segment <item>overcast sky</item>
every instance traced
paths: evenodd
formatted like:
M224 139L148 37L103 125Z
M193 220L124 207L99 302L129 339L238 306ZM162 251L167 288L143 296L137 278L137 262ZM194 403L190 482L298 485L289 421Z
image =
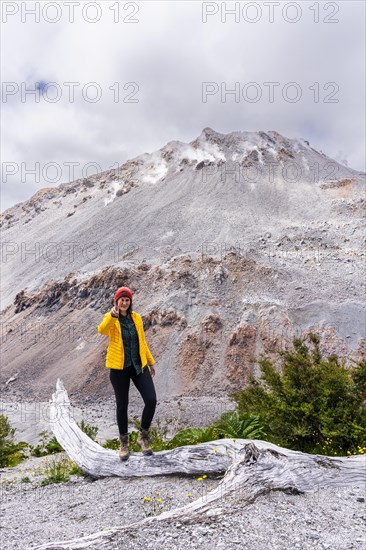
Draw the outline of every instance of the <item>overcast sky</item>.
M79 163L74 169L74 179L114 167L135 156L158 149L171 140L192 141L208 126L219 132L274 130L288 137L303 137L318 149L358 170L365 170L365 3L361 1L322 2L178 2L90 2L74 2L74 22L70 21L73 9L65 2L2 2L1 66L2 70L2 210L27 199L42 187L53 187L70 179L70 163ZM35 88L37 81L39 92L39 103L33 95L24 92ZM228 10L238 6L238 13L225 15L222 3ZM28 10L36 10L40 6L39 23ZM74 101L70 101L72 86L64 83L74 83ZM236 89L237 95L224 92ZM95 103L96 92L102 95ZM26 173L36 169L36 174Z

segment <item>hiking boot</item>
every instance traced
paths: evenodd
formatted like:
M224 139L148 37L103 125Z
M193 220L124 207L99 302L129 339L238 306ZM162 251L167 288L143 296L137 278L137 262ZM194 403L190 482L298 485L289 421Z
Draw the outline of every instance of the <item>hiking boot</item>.
M120 434L120 445L119 456L121 460L127 460L129 456L128 436L128 432L127 434Z
M136 443L141 450L144 455L151 455L154 453L153 452L150 446L149 437L149 432L150 431L141 429L139 432L136 442Z

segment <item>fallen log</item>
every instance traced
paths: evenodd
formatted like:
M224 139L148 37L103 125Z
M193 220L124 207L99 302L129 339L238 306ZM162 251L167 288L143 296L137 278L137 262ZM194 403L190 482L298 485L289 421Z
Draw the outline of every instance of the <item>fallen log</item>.
M121 463L117 451L105 450L83 433L70 416L70 403L63 383L59 380L50 408L53 414L52 429L57 439L74 462L91 475L98 477L114 475L124 477L181 474L213 473L226 472L215 489L191 503L129 525L114 528L77 539L49 543L39 546L36 550L62 550L87 548L96 544L100 546L108 543L121 533L133 530L151 522L166 521L194 522L201 518L212 519L224 513L224 508L217 505L218 499L221 505L224 499L234 495L245 505L254 501L258 496L277 490L298 494L329 487L366 486L366 455L358 455L347 457L330 457L303 453L280 447L262 440L223 439L197 445L186 446L168 451L161 451L147 457L139 453L131 455L127 463Z

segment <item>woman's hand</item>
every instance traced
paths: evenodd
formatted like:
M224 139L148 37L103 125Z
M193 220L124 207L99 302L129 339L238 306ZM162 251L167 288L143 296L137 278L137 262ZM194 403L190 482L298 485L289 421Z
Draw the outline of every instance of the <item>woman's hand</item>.
M148 367L149 369L152 377L156 376L155 375L155 369L153 365L151 365Z
M110 312L113 317L117 317L118 319L119 315L119 309L116 304L115 306L114 304L114 306L111 310Z

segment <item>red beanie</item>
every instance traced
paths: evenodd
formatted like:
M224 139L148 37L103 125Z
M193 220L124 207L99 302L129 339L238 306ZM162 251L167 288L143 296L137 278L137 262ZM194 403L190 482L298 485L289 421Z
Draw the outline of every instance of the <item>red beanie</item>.
M130 288L126 287L120 287L115 293L114 299L115 299L116 303L120 297L128 297L131 301L132 303L132 292Z

